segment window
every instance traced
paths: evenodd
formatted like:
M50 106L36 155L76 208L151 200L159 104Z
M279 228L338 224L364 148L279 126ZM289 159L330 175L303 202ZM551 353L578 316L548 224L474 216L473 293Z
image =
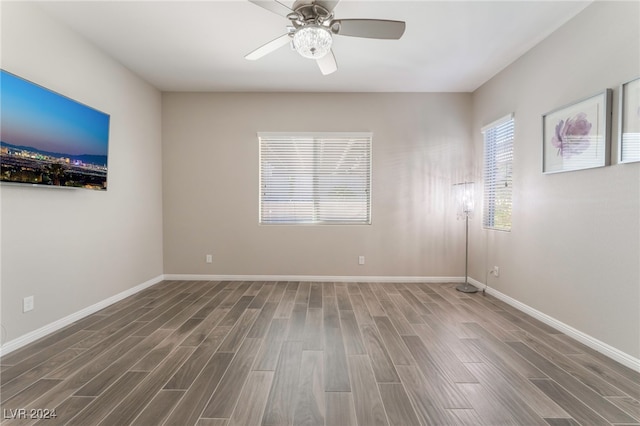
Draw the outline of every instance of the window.
M260 167L260 204L259 221L263 224L371 224L371 198L370 194L371 178L371 147L372 135L368 133L311 133L289 134L259 133Z
M514 118L512 113L486 126L482 130L484 137L484 191L483 224L484 228L506 231L511 231L512 191L512 174L514 127Z

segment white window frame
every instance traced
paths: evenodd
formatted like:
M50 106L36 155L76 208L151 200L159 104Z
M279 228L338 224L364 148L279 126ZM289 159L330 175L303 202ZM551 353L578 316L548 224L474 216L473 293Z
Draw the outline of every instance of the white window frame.
M515 114L511 113L483 127L482 131L484 143L483 170L484 189L483 194L483 227L487 229L511 232L512 222L513 180L513 152L515 128Z
M258 132L259 166L259 224L264 225L371 225L372 133L364 132ZM342 194L327 192L326 188L332 188L331 179L339 169L339 176L348 180L352 173L343 168L333 169L345 165L344 161L348 161L356 173L352 203ZM275 178L271 179L271 185L267 182L271 177L269 170L275 162L284 160L292 162L284 167L292 166L280 179L289 173L288 179L297 182L289 188L284 188ZM306 161L313 170L302 166L294 161ZM324 153L328 154L329 162L316 158ZM269 209L267 197L274 201L273 209ZM349 142L355 148L347 149ZM338 144L345 143L344 149ZM281 150L281 156L276 150ZM290 142L291 150L287 147ZM270 143L272 150L268 150Z

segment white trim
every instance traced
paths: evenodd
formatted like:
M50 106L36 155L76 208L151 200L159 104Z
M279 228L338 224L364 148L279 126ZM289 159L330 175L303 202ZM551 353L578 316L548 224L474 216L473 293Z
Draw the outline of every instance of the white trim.
M3 356L32 342L71 324L98 311L107 307L112 304L143 290L164 280L164 275L161 275L145 282L108 298L74 313L12 340L0 346L0 356Z
M345 139L360 139L364 138L373 139L373 132L257 132L258 139L276 139L280 140L293 139L330 139L334 138Z
M487 293L546 324L593 349L633 370L640 372L640 359L636 358L597 339L558 320L492 288L470 277L469 282L480 289L486 288Z
M45 326L10 341L0 347L0 356L5 355L36 340L56 331L125 298L141 291L164 280L194 281L198 280L217 281L304 281L327 282L384 282L419 283L464 282L464 277L427 277L405 276L322 276L300 275L208 275L186 274L164 274L147 281ZM529 315L560 331L595 350L620 363L636 371L640 371L640 360L574 328L556 319L510 297L470 277L468 282L481 290L485 287L487 293Z
M464 277L428 277L406 276L323 276L301 275L208 275L186 274L165 274L165 280L194 281L192 280L205 281L302 281L325 282L385 282L408 283L435 283L450 282L459 283L464 282Z
M496 127L505 123L513 119L514 119L514 113L510 113L486 125L481 128L481 133L484 133L483 134L488 130L494 127Z

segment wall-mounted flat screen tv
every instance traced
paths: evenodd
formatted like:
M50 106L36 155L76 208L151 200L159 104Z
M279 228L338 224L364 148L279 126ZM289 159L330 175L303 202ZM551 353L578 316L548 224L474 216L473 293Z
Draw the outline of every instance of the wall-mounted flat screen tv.
M110 116L106 114L0 69L0 181L28 185L59 187L74 187L101 190L107 190L108 141Z

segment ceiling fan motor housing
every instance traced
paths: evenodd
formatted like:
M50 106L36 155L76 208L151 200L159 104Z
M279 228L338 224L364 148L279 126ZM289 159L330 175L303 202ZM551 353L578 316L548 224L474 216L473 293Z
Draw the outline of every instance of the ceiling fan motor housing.
M295 10L286 17L291 20L293 24L296 28L307 25L312 24L328 26L335 15L320 4L312 3L310 4L303 4L294 9Z

